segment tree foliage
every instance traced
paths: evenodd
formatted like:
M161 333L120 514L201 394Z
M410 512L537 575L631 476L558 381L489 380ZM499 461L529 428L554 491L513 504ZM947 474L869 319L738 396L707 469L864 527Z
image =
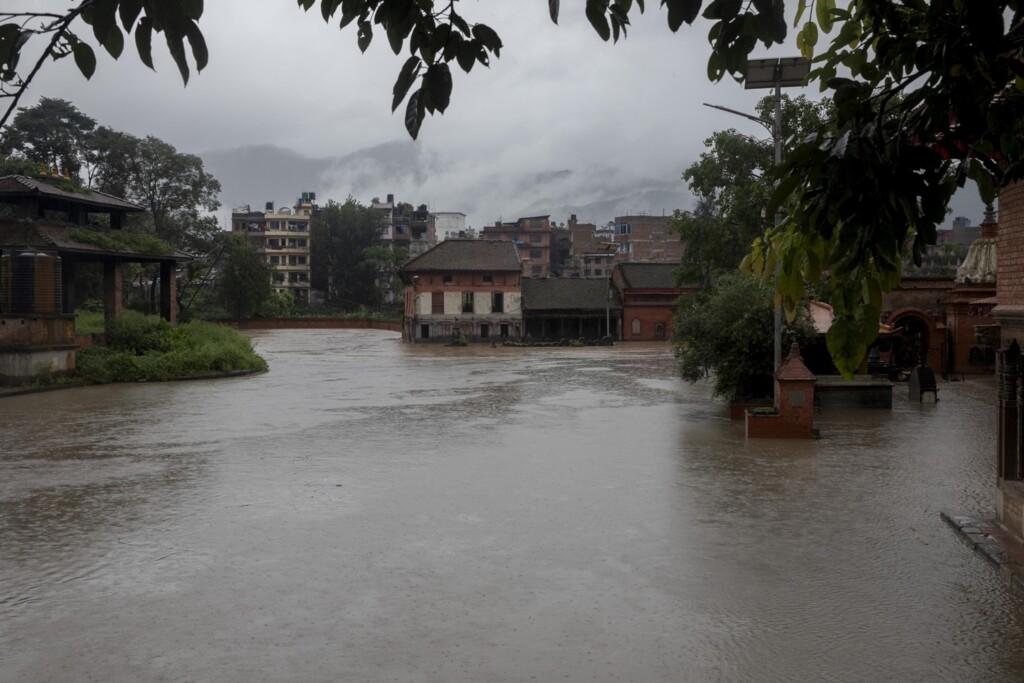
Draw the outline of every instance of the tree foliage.
M273 293L271 282L272 268L255 249L245 243L245 239L238 235L224 234L225 247L221 261L217 285L221 303L234 319L243 319L251 317L270 300Z
M771 288L752 276L735 272L722 274L714 286L683 297L673 322L673 341L681 375L686 381L695 382L712 375L714 395L727 399L744 398L759 398L771 395L773 386L773 326L774 308ZM784 348L794 341L805 344L813 339L813 326L805 309L801 308L795 319L783 327Z
M764 211L772 192L774 163L773 118L774 97L764 97L757 105L758 118L769 133L769 138L758 139L740 133L732 128L714 133L705 143L706 151L682 173L696 199L692 212L675 211L669 222L669 228L678 234L687 247L681 261L680 276L687 282L708 284L719 271L736 269L750 249L751 242L773 224L774 216ZM829 100L813 102L802 96L795 98L783 96L781 103L781 136L784 150L789 150L801 140L827 125L831 109Z
M186 277L179 282L178 302L183 306L186 299L184 289L202 272L208 270L220 230L216 217L209 214L219 207L220 183L204 167L200 156L180 152L168 143L153 136L141 138L101 125L66 100L42 98L37 105L21 110L0 134L0 152L7 156L7 167L32 175L39 171L40 162L48 168L55 166L76 182L83 182L86 187L136 202L148 210L143 220L133 219L125 232L152 237L196 257L187 267ZM146 268L133 269L134 279L149 291L144 295L155 306L155 280Z
M1021 0L849 0L841 6L833 0L660 0L672 32L702 16L711 22L707 74L712 81L729 74L741 81L752 49L782 44L787 35L786 12L795 8L796 45L816 66L808 78L830 93L836 108L834 126L795 148L776 176L781 180L767 211L787 206L786 223L764 237L746 265L768 277L781 265L776 294L793 314L806 284L831 272L836 320L829 333L828 344L840 370L847 374L857 367L875 333L883 294L897 282L907 243L915 262L934 238L954 190L970 179L976 183L984 200L992 201L998 188L1024 177L1024 23ZM0 122L4 126L25 89L45 60L73 56L82 73L91 77L97 61L78 20L91 28L94 40L116 58L122 53L125 34L134 34L139 57L151 67L151 36L162 32L184 79L188 77L187 40L198 70L206 64L206 48L196 23L202 15L203 0L81 0L62 13L22 12L0 15L0 84L10 103ZM304 11L318 5L322 19L355 26L357 44L364 51L380 29L396 54L408 52L393 89L392 110L405 103L405 126L415 139L427 113L444 113L452 99L452 63L466 72L499 56L503 45L497 31L458 13L459 0L296 0ZM584 14L600 37L613 41L626 34L632 12L645 10L642 0L585 0ZM39 58L24 68L19 61L31 44ZM560 0L547 0L552 21L559 21Z
M378 284L380 265L380 239L384 226L384 213L363 205L349 196L344 203L330 201L315 212L311 221L311 285L324 293L327 305L345 310L353 310L361 306L377 308L382 300Z

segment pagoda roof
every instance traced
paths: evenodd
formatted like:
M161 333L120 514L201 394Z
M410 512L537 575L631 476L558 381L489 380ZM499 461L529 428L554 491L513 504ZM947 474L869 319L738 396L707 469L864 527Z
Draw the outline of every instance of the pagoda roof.
M97 242L103 242L102 235L109 233L119 234L118 230L97 230L89 228L69 228L65 226L48 225L25 219L0 220L0 249L6 252L29 248L56 251L60 254L76 254L86 258L112 258L136 262L191 261L193 257L183 252L171 249L164 251L146 251L127 245L122 248L100 246L80 239L84 233L90 232L98 234Z
M57 207L74 204L96 211L145 212L145 208L139 204L98 191L79 187L69 180L55 177L29 177L20 175L0 176L0 202L9 204L11 199L24 198L35 198L41 200L47 207Z

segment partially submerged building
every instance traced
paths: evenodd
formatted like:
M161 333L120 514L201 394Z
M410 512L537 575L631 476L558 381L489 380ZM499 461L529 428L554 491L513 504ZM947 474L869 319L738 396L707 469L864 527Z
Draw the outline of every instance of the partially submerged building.
M551 340L574 339L598 340L607 336L616 337L622 308L618 293L612 286L609 278L599 280L591 279L559 278L536 279L526 278L522 284L522 308L525 334L536 340Z
M405 286L405 310L403 320L403 338L410 342L447 341L462 336L473 341L522 338L521 285L522 265L514 242L499 240L448 239L409 261L398 272Z

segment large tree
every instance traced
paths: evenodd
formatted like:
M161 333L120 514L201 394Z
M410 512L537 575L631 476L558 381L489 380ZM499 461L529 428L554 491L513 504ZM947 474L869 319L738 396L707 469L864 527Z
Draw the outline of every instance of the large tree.
M381 235L384 227L384 215L381 211L368 207L350 197L343 204L331 200L315 212L311 222L311 283L314 288L323 292L328 305L346 310L353 310L361 306L377 309L381 301L379 248Z
M86 162L97 121L78 110L73 104L65 100L43 97L36 106L18 111L10 126L5 127L0 135L0 152L6 155L16 155L35 163L45 165L48 171L55 167L62 173L66 173L71 177L77 179Z
M786 12L795 8L796 44L807 57L813 56L823 35L830 35L809 78L831 93L836 106L835 126L794 149L778 176L783 179L769 209L790 207L783 226L766 237L750 260L749 267L768 275L781 263L777 287L790 313L795 310L806 280L817 280L828 270L838 296L833 299L837 319L827 339L840 371L853 371L874 336L883 293L898 281L902 256L908 248L916 261L933 241L953 192L969 178L976 182L985 201L992 201L999 186L1024 178L1024 11L1021 0L850 0L840 7L832 0L660 0L672 32L701 15L712 22L707 73L713 81L729 74L742 81L748 56L759 45L781 45L787 38ZM153 34L162 32L171 55L187 81L190 67L185 47L187 40L197 70L205 66L208 52L197 24L204 6L201 0L82 0L61 13L25 12L3 15L0 25L0 81L12 104L0 119L1 127L44 60L72 55L85 76L93 74L96 58L76 23L80 19L91 27L94 39L116 58L123 51L125 32L133 33L140 58L150 66ZM416 138L426 113L444 113L452 93L451 63L466 71L499 55L503 44L494 29L461 16L459 0L296 0L305 11L318 6L323 20L355 25L358 44L364 51L379 28L396 54L409 51L394 86L393 110L405 102L405 128ZM584 13L604 40L617 40L628 29L631 12L645 9L641 0L586 0ZM18 65L26 46L42 43L41 57L27 68ZM560 0L547 0L552 21L558 21Z
M688 212L676 210L669 221L669 228L679 234L686 247L681 263L680 274L685 281L707 285L720 271L736 269L750 249L751 243L773 224L774 216L765 212L774 184L774 141L771 135L774 97L765 97L756 106L758 117L769 133L769 137L754 138L731 129L718 131L705 141L706 151L682 173L696 199L694 209ZM813 102L802 96L795 98L783 97L781 103L782 124L780 135L784 153L804 139L827 126L831 115L831 103L827 100Z
M689 382L699 381L712 376L714 395L727 399L768 397L773 391L773 299L771 289L754 276L733 271L722 275L713 286L682 298L673 322L673 342L682 377ZM784 343L807 343L813 339L814 331L808 314L802 306L795 317L783 330Z
M271 267L257 251L245 243L244 239L240 235L223 234L224 246L217 283L217 289L221 303L236 320L252 317L273 295L271 280L273 272Z

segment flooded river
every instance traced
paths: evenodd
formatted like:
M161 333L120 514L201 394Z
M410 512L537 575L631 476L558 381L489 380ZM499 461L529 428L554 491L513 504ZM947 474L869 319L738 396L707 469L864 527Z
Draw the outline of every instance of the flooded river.
M939 404L911 405L899 386L893 411L825 412L819 441L747 441L706 387L677 381L672 357L664 346L565 349L405 346L391 333L353 330L259 332L253 336L272 371L254 378L84 388L0 400L0 681L1018 681L1024 678L1024 604L939 517L940 510L989 515L994 497L994 394L992 380L941 385Z

